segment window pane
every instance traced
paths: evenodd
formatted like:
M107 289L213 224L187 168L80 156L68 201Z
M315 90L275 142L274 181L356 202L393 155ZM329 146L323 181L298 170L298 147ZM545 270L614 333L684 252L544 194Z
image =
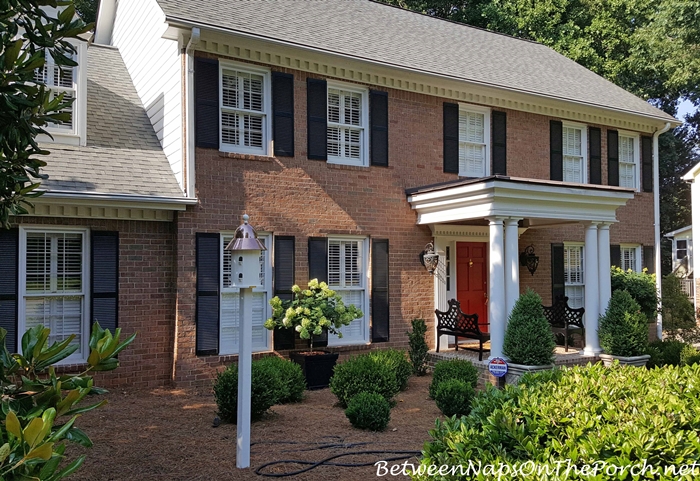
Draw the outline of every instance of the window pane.
M485 139L484 132L484 114L474 112L460 111L459 120L459 139L461 142L484 143Z
M26 290L29 292L41 292L48 291L50 288L49 276L50 278L50 250L51 240L43 233L37 233L31 232L27 233L26 246Z
M636 170L635 164L622 163L622 161L619 165L619 184L621 187L636 188L635 176Z
M358 130L344 129L344 157L356 159L360 159L360 150L361 146L360 142L361 136L361 132Z
M336 89L328 89L328 121L335 123L340 123L340 92Z
M582 247L578 246L574 246L570 247L565 247L565 284L583 284L583 278Z
M56 264L57 286L57 291L67 291L80 292L82 289L82 234L62 234L57 237L57 259Z
M328 284L334 286L341 286L341 241L329 241L328 248Z
M76 336L70 345L81 345L83 297L79 296L64 297L60 296L52 296L48 297L39 297L25 298L25 327L28 329L41 324L51 329L48 343L61 342L66 339L72 334ZM76 352L80 353L80 349Z
M570 127L563 127L563 155L582 156L581 137L582 136L581 129Z
M627 270L637 271L636 260L636 248L632 247L621 247L621 257L622 269L626 271Z
M564 156L563 161L563 181L568 182L582 182L582 159L579 157L568 156Z
M244 133L244 145L246 146L262 148L263 143L262 122L262 117L251 115L243 115Z
M577 308L584 307L584 286L566 286L565 289L565 294L568 298L568 305L572 308Z
M238 125L238 114L223 112L221 120L222 138L222 142L227 144L238 145L240 144L240 139Z
M361 95L357 93L346 93L344 95L344 102L343 123L350 125L357 126L361 126Z
M222 74L222 105L228 107L237 108L239 107L238 96L238 78L236 72L227 72Z
M263 110L263 77L258 75L250 74L238 74L242 76L243 90L243 109L252 110L262 112Z
M634 138L622 136L619 136L619 142L618 140L619 150L619 161L627 163L635 163L634 152Z
M344 242L344 256L345 274L344 276L345 286L361 286L361 260L358 247L358 242Z
M482 177L485 173L484 164L485 146L460 143L459 157L460 165L460 174L462 175L474 177Z

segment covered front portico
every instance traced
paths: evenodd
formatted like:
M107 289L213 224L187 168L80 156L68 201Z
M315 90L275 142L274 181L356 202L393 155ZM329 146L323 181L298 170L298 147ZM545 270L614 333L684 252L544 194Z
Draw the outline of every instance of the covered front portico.
M598 338L598 316L604 312L611 296L610 273L610 225L616 222L616 209L634 197L632 189L498 176L476 179L467 179L410 189L406 191L409 203L417 213L417 224L431 227L440 260L435 276L435 308L446 310L448 299L457 298L466 313L479 312L488 319L491 342L491 358L503 356L503 344L508 316L520 293L519 236L528 229L548 229L575 224L584 224L583 266L585 291L585 355L600 354ZM479 255L479 245L484 247L485 255Z

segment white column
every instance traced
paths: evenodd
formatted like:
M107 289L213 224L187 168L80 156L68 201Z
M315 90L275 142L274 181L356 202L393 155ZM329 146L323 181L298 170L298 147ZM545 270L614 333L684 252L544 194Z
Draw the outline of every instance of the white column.
M519 257L518 234L518 219L509 218L505 222L505 291L506 313L506 320L507 320L519 295Z
M609 233L610 224L603 223L598 226L598 256L599 300L599 311L600 315L604 314L608 306L611 296L610 255L610 231Z
M584 355L594 355L601 352L598 339L599 294L598 283L599 285L598 264L598 225L595 223L585 224L584 272L585 286L584 296L585 318L585 332L586 344L584 350Z
M488 218L490 230L489 275L489 315L490 331L491 353L489 360L498 357L503 357L503 350L506 322L505 286L504 277L504 245L503 218L497 217Z
M250 464L251 405L251 379L252 357L252 339L253 295L252 288L241 288L239 311L239 345L238 368L238 395L237 418L237 439L236 462L237 468L248 468Z

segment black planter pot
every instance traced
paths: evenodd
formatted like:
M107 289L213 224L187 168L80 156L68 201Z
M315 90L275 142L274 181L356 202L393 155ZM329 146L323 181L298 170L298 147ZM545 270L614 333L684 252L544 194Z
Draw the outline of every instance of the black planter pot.
M289 355L291 360L300 365L305 376L308 390L319 389L328 387L333 371L335 365L339 354L326 351L316 351L312 354L306 351L292 351Z

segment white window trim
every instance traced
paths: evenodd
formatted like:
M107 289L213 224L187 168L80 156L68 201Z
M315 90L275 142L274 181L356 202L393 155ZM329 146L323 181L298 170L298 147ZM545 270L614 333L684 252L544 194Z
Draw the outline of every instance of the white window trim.
M87 43L82 41L69 40L76 50L76 53L78 66L75 67L74 80L75 99L72 106L73 110L73 130L53 128L49 126L45 127L45 130L50 133L53 139L47 135L42 134L37 136L37 141L41 142L82 146L86 146L87 118Z
M588 125L580 123L566 121L562 121L562 129L567 128L573 128L581 130L581 138L582 174L582 178L580 183L584 184L588 183L588 171L589 167L588 150ZM562 151L562 164L563 162L563 158L566 154ZM562 143L563 141L563 132L562 134Z
M484 141L485 145L484 166L483 177L490 175L491 169L491 109L487 107L471 104L459 103L459 112L470 112L484 114ZM460 171L458 175L462 177L467 177L466 173ZM462 142L458 137L458 149Z
M634 138L634 153L635 175L635 186L633 187L636 192L640 192L641 182L641 155L640 134L638 133L627 131L618 131L618 138L623 137ZM618 142L618 175L619 177L619 172L622 162L619 153L619 139Z
M265 320L271 317L272 311L268 301L273 297L272 286L273 234L269 232L258 232L258 238L264 239L265 245L267 248L265 259L265 286L252 288L253 292L268 292L268 298L265 304L265 310L264 318ZM224 252L222 248L220 254L220 297L224 294L233 294L240 293L240 288L236 287L223 288L224 274L223 268ZM265 329L264 332L267 337L266 348L253 348L252 352L270 352L273 350L272 337L272 331ZM221 343L221 323L220 321L219 334L219 356L237 355L238 351L233 349L225 350ZM224 231L220 233L220 241L223 245L223 239L228 236L233 237L236 231ZM219 307L219 319L221 319L222 313L222 304L220 298Z
M631 248L635 250L635 264L636 268L633 272L642 272L642 252L641 245L637 244L620 244L620 249L625 249L625 248L629 249ZM623 256L621 251L620 260L620 264L623 264ZM621 268L624 266L620 266ZM622 269L625 270L627 269Z
M361 309L364 315L364 339L352 342L347 341L345 338L339 338L329 333L328 336L328 346L340 346L363 345L369 344L370 340L370 311L369 313L370 302L369 281L370 273L369 269L370 265L369 260L369 241L368 237L360 236L329 236L327 241L361 241L363 261L362 289L364 290L364 301ZM337 288L329 286L332 290L339 292L345 290L359 290L355 288Z
M272 94L271 83L271 71L265 68L244 63L219 59L219 66L218 84L219 94L219 107L218 111L219 119L219 150L222 152L248 154L267 156L271 156L273 151L272 140L272 111L271 98ZM222 143L222 126L221 118L223 106L223 72L229 69L237 70L263 76L263 110L262 115L264 116L263 127L263 146L262 153L259 149L242 146L235 146Z
M28 227L20 226L19 265L18 274L19 278L18 295L17 351L21 351L21 341L26 329L26 312L24 308L24 297L26 293L26 260L27 252L26 245L28 232L49 233L83 233L83 251L82 292L75 295L82 295L84 304L81 324L81 354L74 354L61 361L56 365L65 365L85 363L89 355L90 317L90 238L88 229L72 227L50 227L34 226Z
M326 99L326 103L328 100L328 89L338 89L361 94L362 96L362 125L360 162L354 161L344 157L338 157L327 155L327 162L333 164L368 167L369 165L369 89L353 84L335 81L327 80Z

